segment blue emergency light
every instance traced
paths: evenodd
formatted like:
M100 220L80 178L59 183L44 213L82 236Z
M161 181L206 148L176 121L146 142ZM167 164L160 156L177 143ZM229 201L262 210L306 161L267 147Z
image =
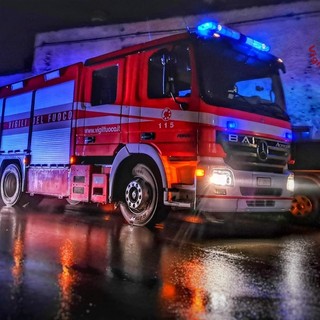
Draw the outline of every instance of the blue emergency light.
M237 127L237 123L235 121L231 120L230 120L228 121L227 121L226 125L228 129L236 129Z
M215 36L216 34L223 35L230 38L237 40L243 39L244 42L249 45L261 51L267 52L270 51L270 47L265 44L244 35L234 30L220 24L210 21L212 22L206 22L198 26L197 29L198 33L203 36Z
M293 138L292 132L286 132L285 134L285 138L291 141Z

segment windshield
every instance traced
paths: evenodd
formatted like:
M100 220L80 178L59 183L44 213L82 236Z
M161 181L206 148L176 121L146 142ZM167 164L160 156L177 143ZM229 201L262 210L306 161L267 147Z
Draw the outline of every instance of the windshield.
M226 107L278 118L288 120L288 117L285 111L285 105L282 86L278 70L272 62L271 55L265 56L254 51L248 52L248 48L240 47L236 48L225 42L214 39L210 40L198 40L197 49L196 48L198 64L200 68L200 87L202 98L208 103L213 105Z

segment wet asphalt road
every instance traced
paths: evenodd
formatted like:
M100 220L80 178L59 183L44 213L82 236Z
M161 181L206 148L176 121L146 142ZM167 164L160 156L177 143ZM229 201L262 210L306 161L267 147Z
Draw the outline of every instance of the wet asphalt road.
M105 209L97 213L88 208L82 211L66 210L44 206L35 212L2 208L0 215L0 319L183 319L320 319L320 228L290 224L281 218L241 217L234 225L208 224L198 217L185 216L173 211L168 220L154 229L132 227L125 224L118 213Z

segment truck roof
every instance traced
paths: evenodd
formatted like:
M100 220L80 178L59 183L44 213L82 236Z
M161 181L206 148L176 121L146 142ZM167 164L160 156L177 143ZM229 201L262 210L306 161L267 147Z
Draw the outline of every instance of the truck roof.
M87 59L84 64L85 66L89 66L119 57L121 57L155 47L170 43L188 39L200 38L205 39L212 39L216 37L211 34L209 36L200 32L195 27L189 31L168 36L143 43L138 44L104 54L91 58ZM239 38L234 37L229 35L231 29L227 28L228 32L219 34L220 39L229 44L243 53L247 53L249 55L253 54L261 60L270 62L277 65L285 73L285 67L282 60L268 52L270 48L264 44L257 41L235 31L231 31L239 35ZM264 46L267 50L263 50Z
M182 33L178 34L172 35L142 43L131 46L111 52L87 59L84 64L87 66L92 65L117 57L125 56L126 55L131 54L147 49L154 47L171 42L173 42L186 39L190 37L190 33L186 32Z

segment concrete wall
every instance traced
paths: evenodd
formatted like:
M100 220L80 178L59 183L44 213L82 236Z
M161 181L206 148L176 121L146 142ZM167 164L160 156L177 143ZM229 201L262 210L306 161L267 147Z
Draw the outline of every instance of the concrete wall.
M35 43L35 56L33 70L34 74L68 65L98 55L134 44L154 39L183 30L189 27L193 27L202 22L211 19L218 21L271 46L271 53L282 58L287 68L287 73L282 75L289 113L294 126L309 126L313 128L314 137L320 137L320 1L302 1L294 3L250 8L225 12L214 12L203 15L180 17L126 24L71 29L38 34Z

